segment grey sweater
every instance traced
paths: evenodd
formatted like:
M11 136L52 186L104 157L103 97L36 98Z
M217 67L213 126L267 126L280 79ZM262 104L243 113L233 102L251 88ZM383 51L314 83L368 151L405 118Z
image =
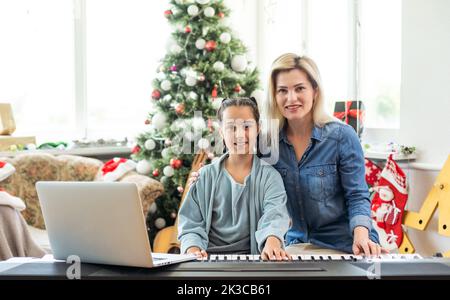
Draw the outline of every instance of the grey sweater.
M246 179L243 200L248 203L241 203L241 208L237 207L232 210L224 210L219 223L223 224L223 219L227 218L226 214L230 214L228 217L233 220L235 228L249 228L250 246L250 252L255 255L261 252L268 236L275 236L284 244L284 237L289 225L289 218L286 207L286 194L281 176L273 167L263 162L255 154L250 174ZM194 246L207 250L210 245L211 226L218 223L213 219L213 207L219 207L216 201L232 201L232 191L223 184L225 170L222 163L229 154L224 154L219 160L202 168L199 178L191 187L179 211L178 238L181 242L181 252L185 253L188 248ZM217 233L224 232L228 235L222 239L233 245L234 241L237 245L246 233L239 232L233 235L232 231L221 228L213 228L213 233L217 241ZM239 218L239 214L248 214L248 219L243 215ZM247 223L239 226L240 221ZM229 197L222 197L228 193ZM237 240L233 241L235 236Z

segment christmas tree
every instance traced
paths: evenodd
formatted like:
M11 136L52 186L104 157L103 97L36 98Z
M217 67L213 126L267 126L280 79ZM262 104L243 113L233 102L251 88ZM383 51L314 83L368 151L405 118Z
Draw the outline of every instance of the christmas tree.
M150 239L152 244L157 231L174 223L183 191L195 154L202 150L208 153L207 163L214 159L222 145L221 139L217 135L218 124L215 120L215 114L223 98L251 95L259 85L258 72L246 58L247 49L225 22L230 12L222 0L172 0L164 14L173 29L169 43L168 52L162 60L153 83L153 91L151 97L152 106L146 122L148 129L137 137L137 144L133 150L132 158L137 161L137 171L158 180L164 185L165 193L157 199L150 209L147 218Z

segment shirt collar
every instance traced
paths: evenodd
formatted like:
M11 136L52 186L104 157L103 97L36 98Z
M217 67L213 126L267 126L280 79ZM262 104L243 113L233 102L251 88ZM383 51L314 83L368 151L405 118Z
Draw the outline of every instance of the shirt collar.
M316 125L314 125L312 132L311 139L314 139L318 141L322 141L323 140L322 136L323 130L323 128ZM287 122L284 127L279 131L279 141L282 141L287 144L291 144L290 143L287 137L287 131L286 133L287 126Z

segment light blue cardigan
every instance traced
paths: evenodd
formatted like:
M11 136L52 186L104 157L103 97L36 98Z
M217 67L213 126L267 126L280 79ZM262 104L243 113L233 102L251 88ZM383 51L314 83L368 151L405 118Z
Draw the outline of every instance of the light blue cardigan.
M248 198L251 202L249 206L250 216L250 246L251 254L258 254L263 250L266 239L270 236L276 236L281 242L283 248L284 246L284 236L288 229L289 223L289 218L286 207L287 198L282 178L276 170L271 166L265 163L254 154L252 167L250 175L249 197ZM191 186L181 207L179 212L178 237L181 243L181 253L185 253L188 248L194 246L207 250L209 240L208 235L211 225L212 211L215 192L219 188L218 183L219 174L223 171L222 162L228 156L228 152L215 162L202 168L198 180Z

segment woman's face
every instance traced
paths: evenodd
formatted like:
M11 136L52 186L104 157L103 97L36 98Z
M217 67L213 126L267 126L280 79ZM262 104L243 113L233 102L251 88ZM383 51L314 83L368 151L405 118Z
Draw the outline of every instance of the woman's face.
M220 133L225 142L225 144L231 154L253 154L253 150L256 144L258 132L259 129L251 108L248 106L231 106L226 108L223 112L222 125L221 123Z
M296 120L303 119L311 114L316 94L316 92L304 71L297 69L281 72L276 76L276 90L275 95L278 108L282 115L288 120Z

